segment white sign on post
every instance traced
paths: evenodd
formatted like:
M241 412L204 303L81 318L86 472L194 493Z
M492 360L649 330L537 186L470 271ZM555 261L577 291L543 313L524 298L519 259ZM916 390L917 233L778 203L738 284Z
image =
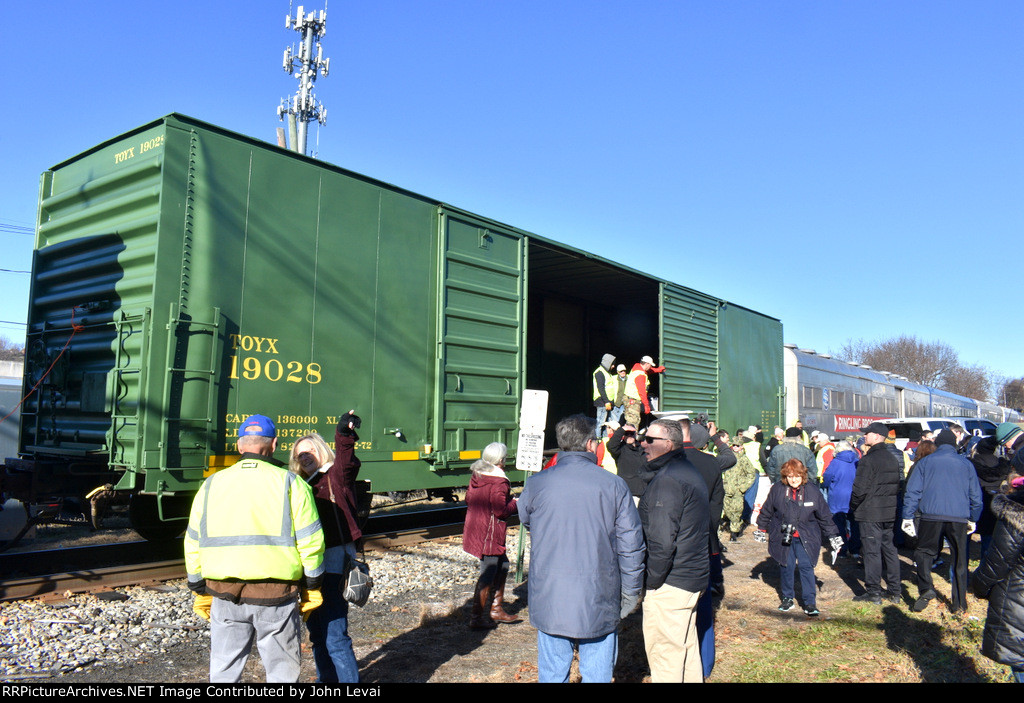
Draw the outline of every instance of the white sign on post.
M523 393L521 404L520 427L516 456L516 468L520 470L534 472L540 471L543 465L544 433L548 401L548 391L526 389Z
M548 391L527 389L523 391L519 423L520 431L543 432L545 426L548 403Z
M543 466L544 433L531 433L520 431L518 438L518 446L516 456L516 468L523 471L534 472L540 471Z

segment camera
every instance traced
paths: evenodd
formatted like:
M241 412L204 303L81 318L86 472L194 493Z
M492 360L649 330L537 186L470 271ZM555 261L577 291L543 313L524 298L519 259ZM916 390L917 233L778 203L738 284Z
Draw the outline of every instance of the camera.
M781 527L782 538L781 542L782 546L790 546L792 542L793 536L796 531L795 525L790 524L783 524Z

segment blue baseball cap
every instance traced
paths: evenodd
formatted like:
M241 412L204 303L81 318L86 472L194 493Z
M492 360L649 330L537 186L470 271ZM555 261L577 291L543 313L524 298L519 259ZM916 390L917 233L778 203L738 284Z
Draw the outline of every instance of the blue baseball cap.
M257 414L249 417L240 424L238 431L238 437L255 436L272 438L276 436L276 427L273 421L267 416Z

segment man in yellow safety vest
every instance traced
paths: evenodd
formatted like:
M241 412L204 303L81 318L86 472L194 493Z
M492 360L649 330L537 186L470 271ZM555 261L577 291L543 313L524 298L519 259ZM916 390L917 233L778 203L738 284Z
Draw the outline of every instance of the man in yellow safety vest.
M276 427L269 417L253 414L238 429L239 462L206 478L193 502L184 545L189 588L197 594L193 610L210 623L210 682L238 682L255 638L269 682L297 682L300 672L301 620L323 602L319 589L323 573L324 538L310 486L272 457L277 446Z
M597 422L596 435L599 439L605 436L603 424L610 419L617 422L618 417L612 417L615 396L618 384L617 377L612 371L616 356L609 354L604 354L598 367L592 374L593 400L596 411Z
M651 414L652 409L648 393L650 383L647 373L652 371L658 373L664 371L664 367L656 367L651 356L645 356L635 364L627 377L625 395L625 407L624 416L627 423L639 428L641 424L642 414Z

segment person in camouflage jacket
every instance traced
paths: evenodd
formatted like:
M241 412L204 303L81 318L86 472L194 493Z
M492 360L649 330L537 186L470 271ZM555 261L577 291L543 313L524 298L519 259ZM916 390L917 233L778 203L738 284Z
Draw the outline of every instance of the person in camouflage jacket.
M723 520L726 528L731 534L731 541L736 541L743 527L742 518L744 507L744 494L751 487L758 476L758 472L743 449L742 440L738 439L732 443L732 450L737 454L737 462L734 466L723 473L722 477L725 496L724 501Z

